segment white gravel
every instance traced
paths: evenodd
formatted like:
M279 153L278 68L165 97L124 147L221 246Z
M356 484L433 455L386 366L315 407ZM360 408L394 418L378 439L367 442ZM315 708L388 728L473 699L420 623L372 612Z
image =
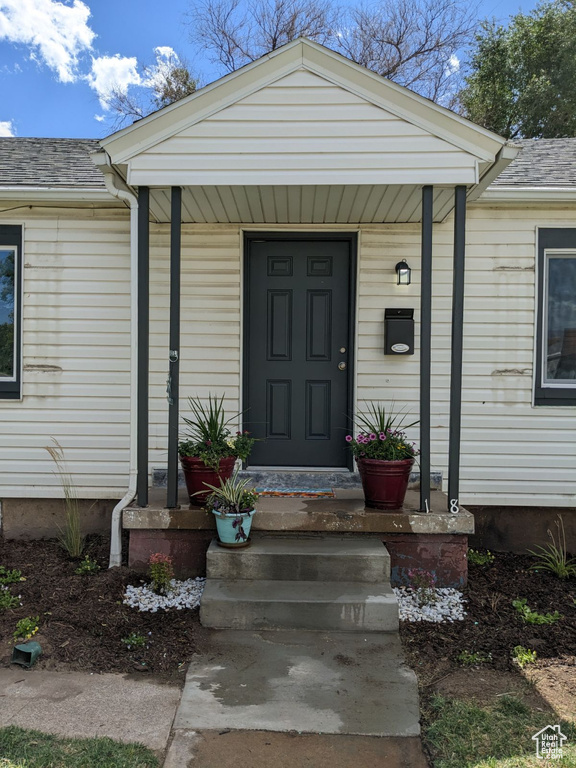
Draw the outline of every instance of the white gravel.
M199 606L206 579L201 577L180 581L173 579L170 583L172 588L167 595L159 595L153 592L149 585L136 586L128 585L124 597L123 603L140 611L156 612L160 609L168 609L173 608L178 610L195 608Z
M418 603L417 591L407 587L395 587L393 590L398 600L399 606L399 620L414 622L422 621L435 622L451 622L464 619L465 615L463 594L458 590L453 588L439 588L432 590L436 598L434 602L421 606Z

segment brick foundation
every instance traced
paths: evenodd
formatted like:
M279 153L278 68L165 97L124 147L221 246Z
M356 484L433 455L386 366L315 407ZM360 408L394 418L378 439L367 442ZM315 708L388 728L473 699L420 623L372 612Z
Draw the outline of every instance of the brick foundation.
M467 580L467 536L450 534L409 534L388 534L381 536L391 555L391 580L393 585L408 584L407 571L412 568L421 568L436 575L438 587L463 587ZM136 570L145 571L150 554L160 552L173 556L176 576L181 579L204 575L206 571L206 550L215 533L210 530L140 530L134 529L130 531L129 565Z
M468 535L412 534L387 534L381 538L388 549L391 559L391 583L396 586L409 584L408 571L414 568L419 568L435 574L437 587L464 587L467 582L467 557Z
M209 544L214 536L214 532L207 530L187 530L183 531L167 530L131 530L129 545L129 567L139 571L146 571L150 554L159 552L173 557L176 578L183 579L206 575L206 552Z

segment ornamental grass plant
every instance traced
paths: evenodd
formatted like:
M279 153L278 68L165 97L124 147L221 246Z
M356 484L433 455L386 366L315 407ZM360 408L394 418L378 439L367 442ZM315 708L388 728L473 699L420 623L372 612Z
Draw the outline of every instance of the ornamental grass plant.
M183 419L186 425L183 437L179 442L179 455L185 457L198 457L210 468L217 470L221 459L233 456L245 461L248 457L255 441L248 431L237 431L233 434L229 425L238 420L241 413L237 413L226 419L224 404L224 395L220 398L209 394L208 403L204 403L198 398L188 398L192 416Z
M211 491L206 503L205 508L213 513L223 515L239 515L246 514L252 511L258 499L258 495L254 489L248 487L251 479L239 477L238 469L236 469L230 478L221 480L220 488L207 483L205 484Z
M355 458L371 459L387 461L396 461L415 458L419 452L414 443L409 441L405 430L417 424L417 420L405 425L407 415L400 412L395 414L392 406L387 410L385 406L379 403L369 402L366 406L366 410L356 415L355 422L359 429L355 437L347 434L346 439Z

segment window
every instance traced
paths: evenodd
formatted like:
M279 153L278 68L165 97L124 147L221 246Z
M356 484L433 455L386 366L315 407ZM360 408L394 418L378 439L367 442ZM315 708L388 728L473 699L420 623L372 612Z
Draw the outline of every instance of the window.
M538 240L538 297L539 307L538 316L535 397L535 405L576 405L576 229L540 229Z
M0 225L0 399L19 399L21 395L20 385L21 351L21 268L22 231L20 226Z

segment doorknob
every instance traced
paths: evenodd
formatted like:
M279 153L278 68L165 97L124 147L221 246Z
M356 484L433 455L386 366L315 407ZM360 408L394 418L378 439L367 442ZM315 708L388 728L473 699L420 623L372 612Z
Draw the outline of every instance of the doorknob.
M346 363L342 361L338 365L338 369L342 371L346 370Z

